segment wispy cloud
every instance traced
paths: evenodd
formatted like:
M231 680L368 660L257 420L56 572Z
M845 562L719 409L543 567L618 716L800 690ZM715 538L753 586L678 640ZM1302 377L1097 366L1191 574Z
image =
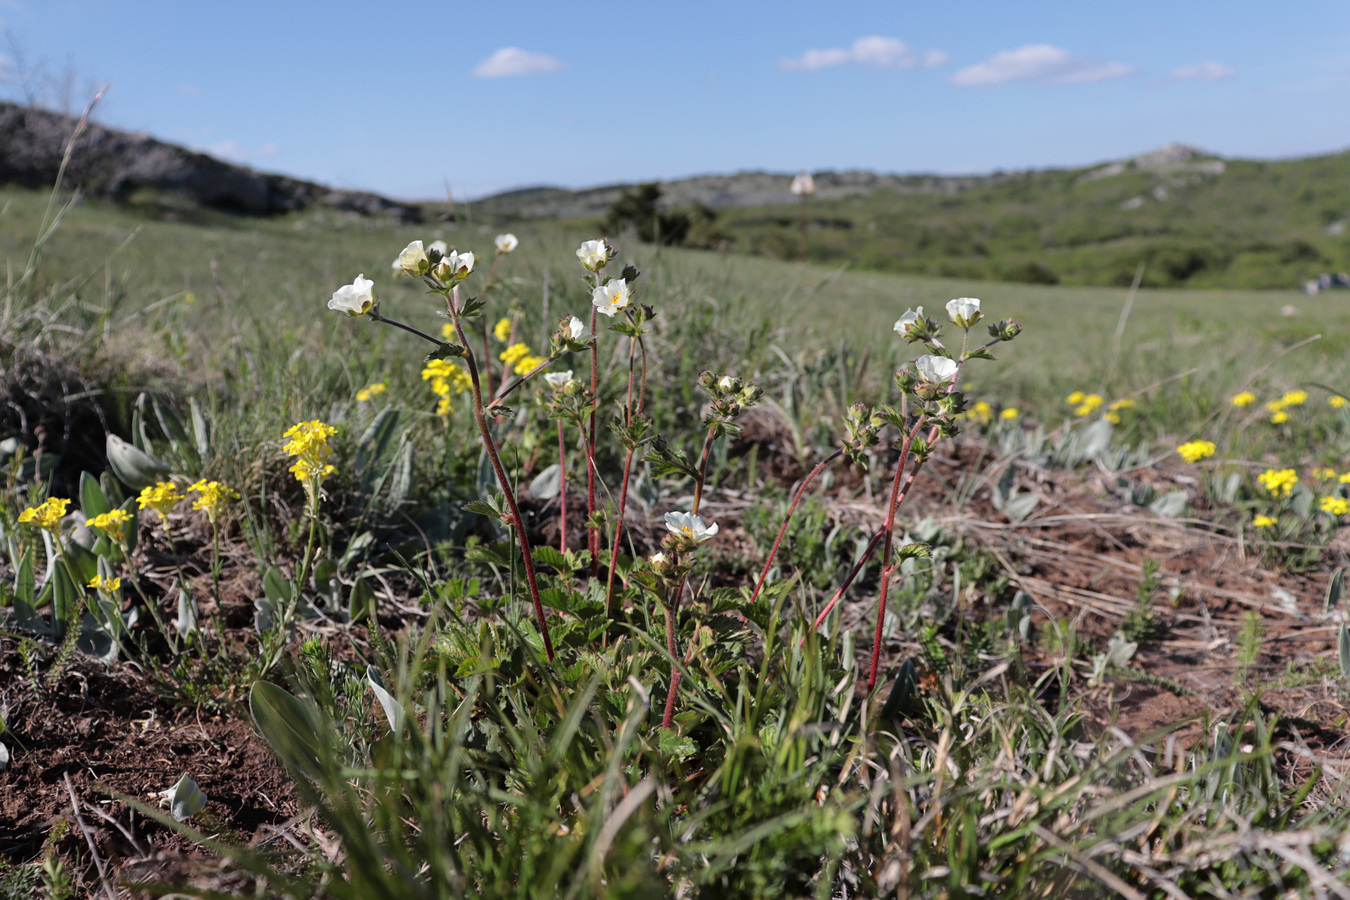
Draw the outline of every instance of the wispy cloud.
M780 60L779 67L786 70L811 71L847 64L855 64L873 68L890 68L909 69L921 66L929 68L943 64L948 60L948 55L939 50L916 51L897 38L878 36L859 37L850 48L808 49L802 56Z
M249 148L243 147L233 140L226 140L203 147L198 148L202 152L226 161L241 164L275 157L281 153L281 149L277 144L269 142L255 148Z
M983 62L957 70L951 79L956 85L976 87L997 85L1015 81L1027 80L1050 84L1070 84L1102 81L1134 74L1136 69L1123 63L1088 60L1075 56L1064 49L1047 44L1035 44L998 52Z
M1164 81L1194 80L1199 81L1213 81L1232 77L1237 74L1235 69L1225 64L1214 61L1207 61L1179 67L1173 70L1165 76Z
M545 54L531 52L515 47L502 47L478 64L471 73L474 77L485 78L517 76L562 71L567 67L562 61Z

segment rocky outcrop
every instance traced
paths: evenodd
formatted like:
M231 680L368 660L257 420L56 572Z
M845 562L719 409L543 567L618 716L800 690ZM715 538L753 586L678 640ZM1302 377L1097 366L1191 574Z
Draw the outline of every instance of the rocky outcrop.
M122 200L143 189L181 195L207 207L253 215L276 215L316 205L365 216L385 217L408 224L420 220L417 207L367 192L339 190L281 175L262 173L144 135L125 132L91 122L75 142L64 183L80 187L87 195ZM78 118L46 110L0 102L0 182L33 187L52 186Z

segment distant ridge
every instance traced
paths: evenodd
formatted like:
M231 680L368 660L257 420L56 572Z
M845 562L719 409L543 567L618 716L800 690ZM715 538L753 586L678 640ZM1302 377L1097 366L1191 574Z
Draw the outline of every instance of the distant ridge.
M75 144L64 182L94 196L124 201L143 191L179 196L206 207L251 215L276 215L316 205L360 216L377 216L408 223L420 221L419 208L367 192L340 190L283 175L260 173L183 147L90 122ZM0 101L0 182L38 188L52 185L79 118L51 111Z

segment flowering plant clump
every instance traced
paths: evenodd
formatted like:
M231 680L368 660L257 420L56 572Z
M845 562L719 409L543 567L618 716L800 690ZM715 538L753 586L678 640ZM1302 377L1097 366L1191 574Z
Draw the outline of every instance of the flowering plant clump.
M105 578L96 574L93 578L88 581L87 586L93 589L105 592L109 594L113 594L120 590L121 585L121 581L120 577Z
M1308 394L1302 390L1293 390L1286 393L1276 400L1271 401L1265 404L1265 408L1270 414L1270 422L1274 424L1281 424L1289 420L1289 415L1287 411L1290 407L1302 406L1307 400Z
M1213 456L1216 451L1216 446L1212 441L1198 440L1185 443L1176 448L1177 452L1187 463L1194 463Z
M1259 483L1274 497L1288 497L1299 480L1294 469L1283 469L1277 470L1272 468L1265 471L1258 478Z
M185 495L173 482L159 482L153 486L143 489L138 496L137 501L140 509L153 509L167 523L167 515L178 503L185 499Z
M535 356L527 345L521 341L510 346L498 356L503 361L519 375L525 374L548 361L543 357Z
M512 334L513 328L512 320L509 318L502 317L493 328L493 334L497 342L506 343Z
M1334 409L1338 410L1346 407L1347 403L1349 402L1345 396L1339 395L1331 395L1328 399L1328 404Z
M430 381L430 386L433 392L439 399L436 414L440 416L447 416L452 408L451 397L470 390L472 382L468 373L460 366L446 360L432 360L423 368L421 376L424 381Z
M1270 528L1275 526L1279 520L1268 515L1258 514L1253 517L1252 523L1255 528Z
M1105 401L1101 395L1093 393L1085 393L1081 391L1074 391L1066 397L1066 401L1070 406L1074 407L1073 411L1076 416L1083 417L1090 415L1102 406Z
M357 392L356 396L357 402L365 402L369 401L375 397L383 395L387 392L387 386L381 382L371 384Z
M1319 501L1319 507L1322 511L1338 517L1350 514L1350 502L1345 498L1338 496L1324 496Z
M1123 398L1113 402L1107 406L1107 410L1103 417L1116 426L1121 423L1122 419L1120 412L1122 410L1133 409L1136 405L1136 401L1132 398Z
M1013 407L1009 407L1002 409L998 417L1005 422L1010 422L1014 421L1019 417L1020 413L1018 409Z
M1247 391L1243 391L1231 397L1229 401L1231 406L1238 408L1244 408L1255 402L1257 398L1254 393Z
M71 500L62 498L50 498L38 506L25 509L18 517L19 524L31 524L43 530L54 533L59 529L60 522L65 516Z
M327 439L335 434L337 429L317 420L298 423L287 430L283 435L287 440L282 452L297 459L288 471L304 486L312 504L317 502L317 493L322 481L336 472L335 467L325 461L333 453Z
M199 480L188 488L188 491L198 494L192 505L192 509L206 512L209 520L214 525L220 511L229 499L238 499L240 494L216 481Z

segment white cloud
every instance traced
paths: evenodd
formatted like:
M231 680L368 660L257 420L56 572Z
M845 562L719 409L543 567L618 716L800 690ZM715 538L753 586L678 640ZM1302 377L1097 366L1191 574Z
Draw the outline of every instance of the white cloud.
M779 67L787 70L810 71L851 63L874 68L889 68L910 69L920 65L929 68L944 64L948 59L948 55L939 50L930 50L919 53L899 39L879 36L867 36L856 39L850 48L809 49L800 57L780 60Z
M1135 69L1122 63L1093 61L1080 58L1061 48L1046 44L1036 44L998 52L985 61L959 70L951 77L954 84L965 86L991 86L1019 80L1028 80L1053 84L1069 84L1101 81L1134 74Z
M196 148L202 152L212 156L232 163L243 164L253 161L270 158L278 155L282 152L277 144L269 142L255 148L244 148L232 140L226 140L203 147Z
M1233 77L1237 74L1235 69L1227 65L1213 61L1206 61L1180 67L1170 71L1164 80L1169 81L1187 80L1210 81Z
M471 73L474 77L485 78L515 76L562 71L566 68L565 64L556 58L543 54L530 52L516 47L502 47L475 67Z

